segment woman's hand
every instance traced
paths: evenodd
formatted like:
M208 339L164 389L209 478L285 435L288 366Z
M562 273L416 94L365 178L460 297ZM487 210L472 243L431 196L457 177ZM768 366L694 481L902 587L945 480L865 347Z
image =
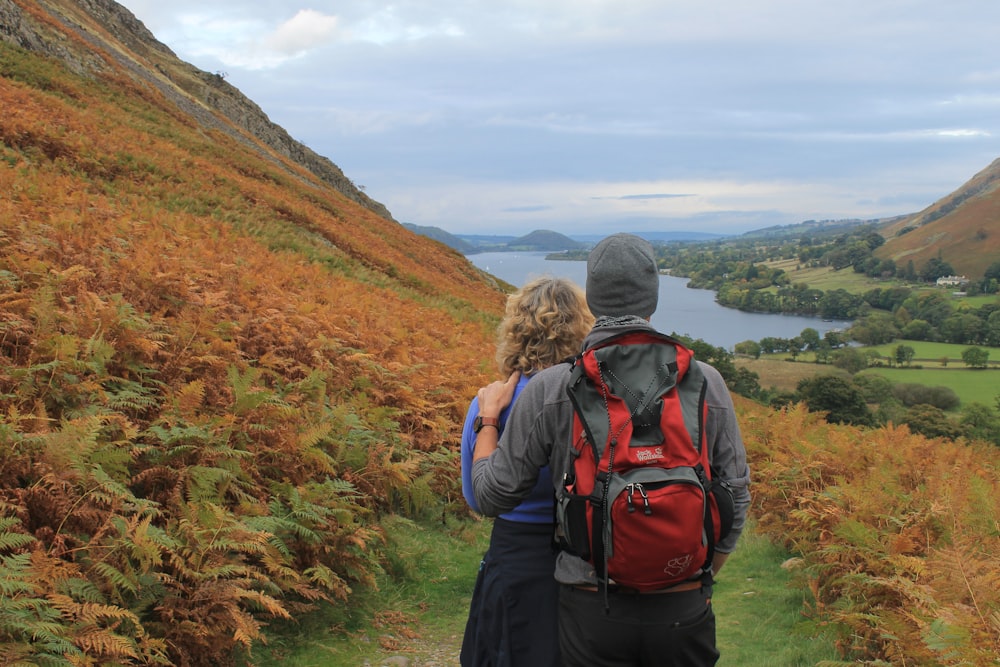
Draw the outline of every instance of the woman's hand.
M506 381L495 381L490 384L479 389L477 394L479 414L484 417L491 417L498 418L503 409L510 405L520 377L520 371L514 371Z
M506 381L496 381L480 389L477 394L479 415L484 418L499 418L500 412L511 403L520 375L520 371L514 371ZM496 450L499 439L499 428L486 428L477 433L473 453L473 461L488 457Z

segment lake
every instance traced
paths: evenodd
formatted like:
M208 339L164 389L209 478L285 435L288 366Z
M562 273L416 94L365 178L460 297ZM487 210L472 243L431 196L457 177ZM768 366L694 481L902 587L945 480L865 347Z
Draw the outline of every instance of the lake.
M659 305L650 322L660 331L685 335L731 351L736 343L748 340L758 341L764 337L789 338L797 336L806 328L816 329L822 335L831 330L846 329L852 323L848 321L827 321L817 318L794 315L750 313L720 306L715 300L715 291L687 288L688 279L661 275ZM494 252L469 255L468 259L476 266L509 283L519 286L534 278L548 276L568 278L585 288L586 274L586 261L545 260L545 252L522 253Z

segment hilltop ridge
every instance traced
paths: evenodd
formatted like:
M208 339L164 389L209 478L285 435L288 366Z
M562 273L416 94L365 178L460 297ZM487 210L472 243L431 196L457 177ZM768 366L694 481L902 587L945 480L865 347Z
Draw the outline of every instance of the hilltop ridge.
M989 266L1000 261L1000 159L996 159L953 192L919 212L892 222L880 230L888 240L875 254L881 258L892 258L899 266L911 261L918 267L932 259L939 258L950 264L958 272L969 277L981 277Z
M139 19L126 8L111 0L40 0L37 4L45 13L38 12L29 4L23 6L14 0L0 0L0 40L58 59L77 74L94 74L111 71L113 62L130 75L153 86L183 112L209 130L220 130L269 158L272 151L303 166L345 196L387 219L394 219L386 207L363 192L328 158L320 155L290 136L285 129L272 122L261 108L228 82L221 73L209 73L179 59L172 50L157 40Z
M464 512L454 454L468 400L495 372L491 349L506 294L459 253L405 229L325 162L302 152L222 80L178 61L109 0L0 0L0 392L0 581L0 662L30 664L129 664L226 665L263 638L266 621L300 615L323 601L349 606L357 592L372 584L386 561L382 517Z

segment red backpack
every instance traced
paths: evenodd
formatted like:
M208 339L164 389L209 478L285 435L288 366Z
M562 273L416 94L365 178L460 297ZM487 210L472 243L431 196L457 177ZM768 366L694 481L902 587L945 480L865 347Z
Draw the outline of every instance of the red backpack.
M650 330L614 336L575 358L568 393L574 408L571 460L557 491L556 516L561 547L594 564L599 581L643 591L661 589L708 574L716 542L727 533L732 522L733 500L728 485L713 481L704 432L706 381L690 350L675 339Z

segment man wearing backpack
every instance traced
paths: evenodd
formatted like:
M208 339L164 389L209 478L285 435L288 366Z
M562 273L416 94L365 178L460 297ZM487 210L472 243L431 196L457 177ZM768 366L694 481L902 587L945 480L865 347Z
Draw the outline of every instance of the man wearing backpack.
M594 379L582 377L583 362L559 364L536 374L512 406L501 442L495 429L481 429L476 440L472 481L478 507L491 517L515 507L533 489L540 468L550 465L555 483L562 544L571 543L573 551L560 552L554 575L560 586L559 628L562 657L567 666L699 666L716 664L715 619L711 604L712 583L741 534L750 500L746 455L728 388L717 370L690 357L690 351L665 341L648 323L658 304L659 274L651 244L635 235L615 234L601 241L589 255L586 291L588 304L597 321L583 345ZM682 488L684 496L703 492L704 503L686 504L677 519L693 531L698 552L675 558L672 528L655 523L670 513L670 495ZM495 418L508 405L518 378L517 373L478 391L480 415ZM694 459L674 468L658 460L671 445L653 442L665 433L664 441L681 439L698 452L707 448L707 467ZM579 464L589 456L598 476L594 480ZM620 462L632 457L636 462L630 470L619 470ZM728 499L728 510L714 495L721 487ZM661 578L645 576L651 562Z

